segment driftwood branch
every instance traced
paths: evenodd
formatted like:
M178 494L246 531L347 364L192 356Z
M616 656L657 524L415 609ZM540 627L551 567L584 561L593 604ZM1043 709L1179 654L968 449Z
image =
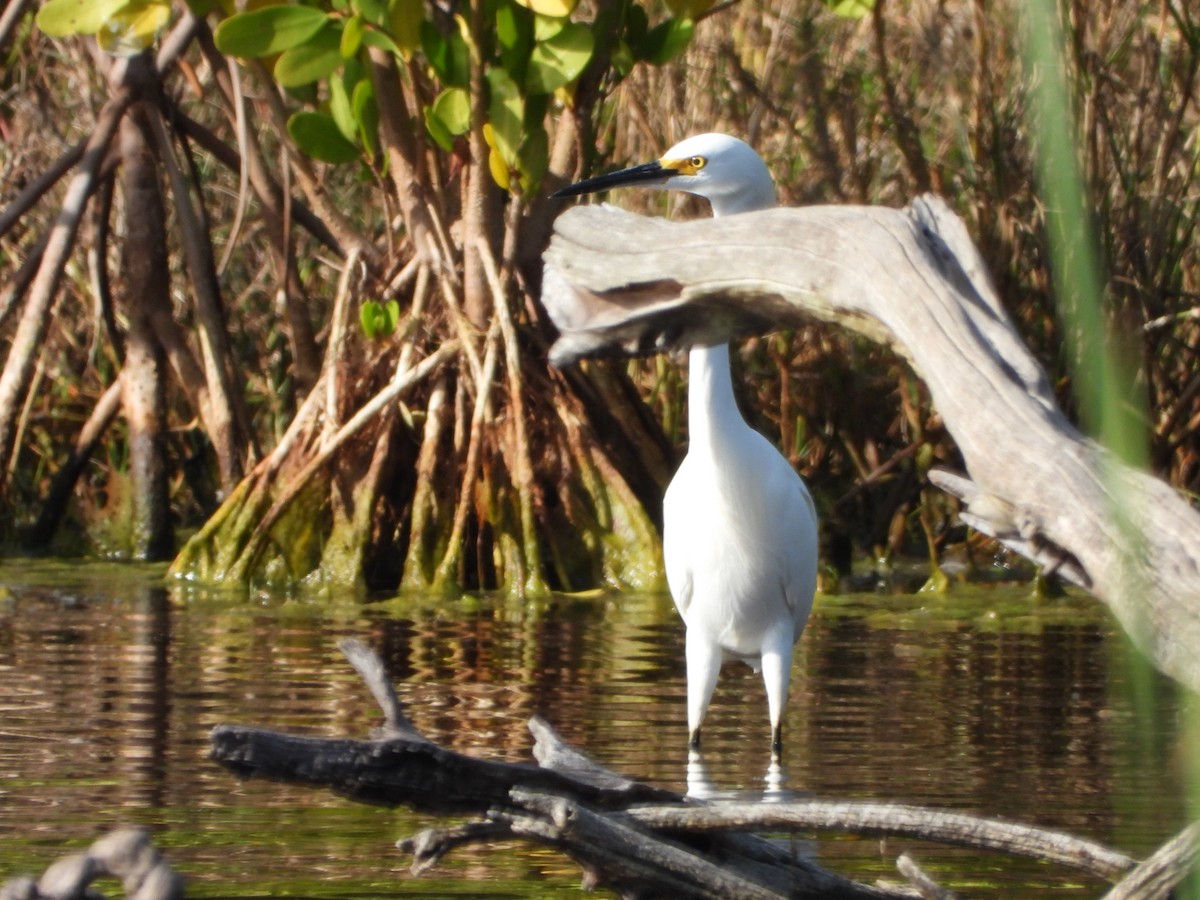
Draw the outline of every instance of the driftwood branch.
M953 900L957 895L952 892L941 887L925 872L909 854L903 853L897 858L897 868L918 891L924 900Z
M754 831L810 834L827 831L914 838L1032 857L1083 871L1101 880L1122 880L1110 897L1166 897L1196 862L1199 824L1188 830L1143 863L1089 841L1016 823L898 805L810 801L795 803L710 805L618 775L565 744L547 723L536 717L530 722L538 765L499 762L467 756L442 748L418 732L406 716L379 658L361 642L348 640L341 646L384 711L385 725L373 740L299 738L255 728L220 726L212 734L212 758L239 774L322 787L360 802L409 808L436 814L475 814L481 818L464 824L431 828L397 843L401 851L412 854L414 875L425 871L458 847L523 838L559 849L582 865L585 887L609 886L624 896L698 898L847 898L952 897L904 854L896 866L912 886L856 883L829 871L783 844L760 838Z
M1136 861L1107 847L1060 832L1007 821L898 804L818 801L775 804L725 804L702 807L640 807L625 814L633 821L647 827L662 830L693 832L744 830L791 831L831 831L865 835L905 837L988 850L1053 862L1101 878L1114 878L1134 868Z
M557 365L588 356L640 353L714 342L817 320L835 323L888 346L908 360L927 384L934 403L962 453L970 476L931 472L934 483L966 501L965 521L1091 592L1108 605L1127 632L1160 669L1196 691L1200 681L1200 515L1166 483L1126 466L1075 429L1057 406L1045 372L1017 335L963 222L938 198L923 197L901 211L868 206L781 209L711 220L671 224L603 206L577 207L559 217L546 258L542 300L561 333L550 357Z
M1134 869L1105 896L1102 900L1154 900L1173 897L1176 888L1191 874L1195 874L1200 861L1200 821L1187 827Z

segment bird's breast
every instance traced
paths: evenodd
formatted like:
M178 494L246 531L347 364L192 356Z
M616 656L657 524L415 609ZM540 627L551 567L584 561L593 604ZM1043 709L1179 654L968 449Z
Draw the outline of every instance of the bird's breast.
M806 619L815 579L816 557L816 520L805 487L791 467L761 435L754 434L731 454L712 453L710 447L692 448L669 487L664 503L664 553L671 592L688 629L700 628L731 655L756 657L766 636L781 628L794 628L798 613L795 597L806 597L800 617Z

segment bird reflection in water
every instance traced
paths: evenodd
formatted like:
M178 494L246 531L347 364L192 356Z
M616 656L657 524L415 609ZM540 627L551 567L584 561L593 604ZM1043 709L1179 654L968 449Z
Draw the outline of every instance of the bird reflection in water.
M694 800L717 802L749 802L782 803L801 799L801 793L787 787L787 770L778 754L772 754L767 770L763 778L763 787L762 791L750 790L733 790L721 791L714 785L708 765L699 750L689 750L686 768L687 798Z

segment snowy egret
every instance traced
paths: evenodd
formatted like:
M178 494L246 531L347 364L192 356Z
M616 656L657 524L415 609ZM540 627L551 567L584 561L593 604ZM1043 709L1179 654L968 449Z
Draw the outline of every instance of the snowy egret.
M773 755L782 751L781 719L787 696L793 647L800 637L812 608L817 566L817 518L813 502L801 478L776 448L744 421L734 399L728 344L689 350L689 449L664 498L664 550L669 588L686 628L689 744L698 749L701 728L724 659L741 659L762 672L768 700ZM716 217L774 207L776 193L769 171L757 153L742 141L724 134L701 134L673 146L660 160L578 182L554 194L561 198L633 185L687 192L707 198Z

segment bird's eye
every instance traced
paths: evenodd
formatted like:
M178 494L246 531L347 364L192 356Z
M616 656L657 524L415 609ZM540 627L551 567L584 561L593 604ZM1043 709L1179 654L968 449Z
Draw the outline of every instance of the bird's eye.
M703 169L707 162L707 159L702 156L693 156L689 161L691 167L696 170Z

